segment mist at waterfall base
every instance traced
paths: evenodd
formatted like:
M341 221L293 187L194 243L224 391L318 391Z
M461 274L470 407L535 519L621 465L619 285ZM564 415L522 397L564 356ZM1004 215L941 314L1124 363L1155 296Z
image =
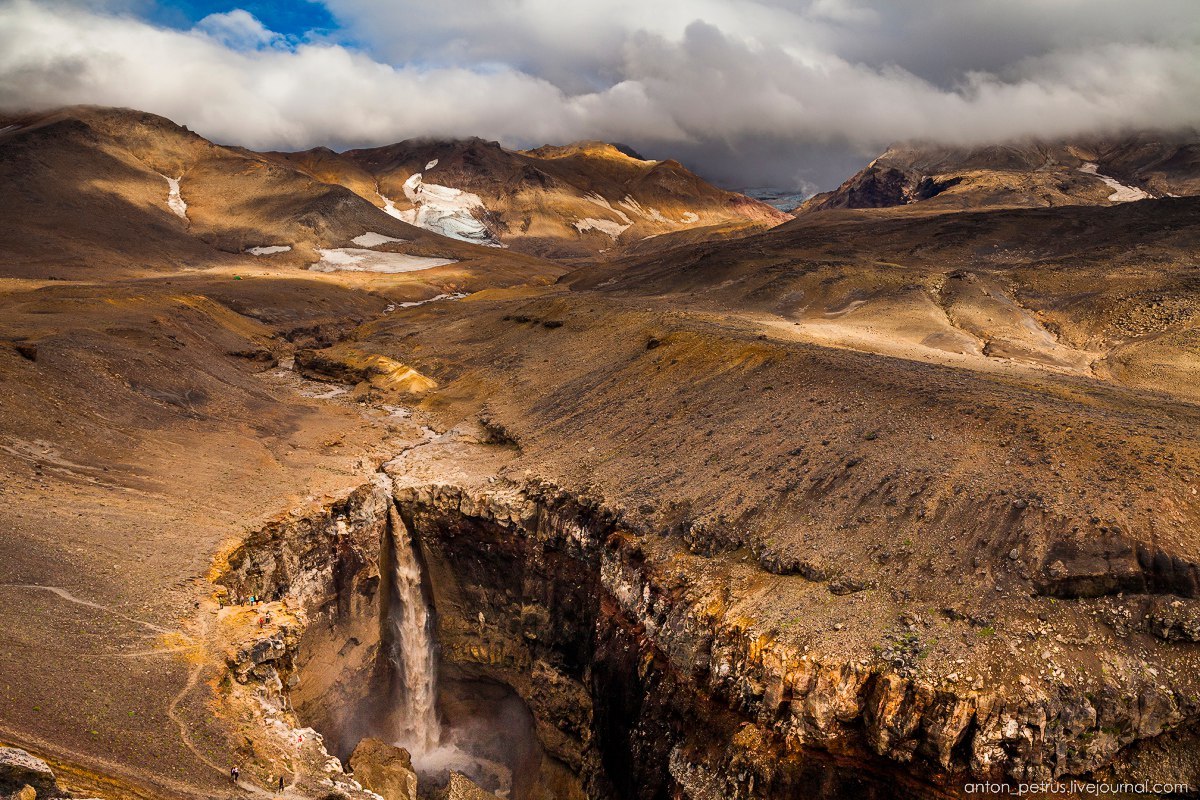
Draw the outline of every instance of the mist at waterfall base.
M389 655L393 674L394 713L388 716L391 730L379 732L408 751L423 788L445 786L452 771L460 772L485 789L512 800L524 800L536 779L542 756L530 711L510 687L491 681L458 679L439 682L434 620L419 553L407 526L401 524L394 526L391 612L389 616L392 638Z

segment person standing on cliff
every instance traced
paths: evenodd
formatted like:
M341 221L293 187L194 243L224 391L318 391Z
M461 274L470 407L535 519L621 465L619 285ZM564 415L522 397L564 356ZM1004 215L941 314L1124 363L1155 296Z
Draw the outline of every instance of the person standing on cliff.
M285 779L282 773L278 778L277 793L282 794L285 790Z
M240 774L240 770L237 765L233 765L230 770L230 774L231 780L234 785L238 784Z

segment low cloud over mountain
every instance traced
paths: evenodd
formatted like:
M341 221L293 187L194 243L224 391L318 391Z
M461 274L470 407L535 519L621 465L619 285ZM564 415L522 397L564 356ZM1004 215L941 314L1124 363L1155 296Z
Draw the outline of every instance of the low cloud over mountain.
M729 184L828 187L844 176L849 160L905 138L967 145L1029 135L1049 137L1109 132L1128 127L1181 128L1200 124L1200 23L1189 3L1166 0L1135 4L1105 0L954 3L920 0L902 5L846 0L799 2L708 0L687 3L583 2L553 8L543 0L480 3L471 13L435 15L427 3L329 0L326 5L337 25L330 30L273 31L246 10L232 9L171 28L146 4L0 2L0 106L11 108L86 102L139 107L176 118L209 137L258 148L373 145L414 136L482 136L518 146L592 138L627 142L650 156L680 155L705 176Z

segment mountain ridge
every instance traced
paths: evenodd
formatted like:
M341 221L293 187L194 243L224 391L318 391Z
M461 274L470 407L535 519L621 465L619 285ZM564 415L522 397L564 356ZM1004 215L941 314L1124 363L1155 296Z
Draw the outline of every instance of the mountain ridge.
M1195 131L1163 132L1148 130L1112 137L1084 137L1060 140L1032 140L972 147L959 147L915 142L893 145L834 190L815 195L794 210L799 214L840 209L912 207L926 212L986 208L1008 208L1106 204L1154 197L1200 194L1200 134Z
M653 236L696 228L743 229L748 223L760 230L788 220L789 216L753 199L712 186L675 160L651 161L609 142L585 141L512 151L495 142L475 137L455 140L411 139L384 146L349 150L333 155L312 150L295 153L272 152L266 155L311 171L324 179L340 183L406 221L420 218L420 206L455 205L447 196L472 204L469 216L477 220L476 235L533 254L555 258L584 259L615 253ZM409 183L416 174L426 187L438 187L429 198Z

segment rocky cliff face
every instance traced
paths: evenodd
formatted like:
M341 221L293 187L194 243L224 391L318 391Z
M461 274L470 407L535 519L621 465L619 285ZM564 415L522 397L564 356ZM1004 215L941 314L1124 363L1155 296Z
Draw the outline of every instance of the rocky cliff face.
M238 649L231 660L237 678L286 685L289 703L304 721L329 737L334 752L345 757L371 722L363 701L373 690L381 691L378 674L386 593L381 590L380 554L389 531L390 500L384 486L368 483L318 516L285 520L255 532L227 557L228 565L218 581L227 588L231 603L245 606L253 597L261 601L281 601L285 608L300 615L290 629L284 622L288 613L281 607L273 614L281 629L272 635L258 637L250 646ZM260 624L259 632L270 632L272 628ZM269 604L257 615L262 618Z
M1049 687L939 684L923 680L884 657L840 662L757 626L748 611L731 600L727 581L708 559L686 558L671 543L622 531L614 515L543 486L487 488L400 485L396 500L431 554L438 594L445 662L508 682L529 702L549 751L583 776L591 796L790 797L800 788L823 797L894 796L897 786L917 797L955 789L968 779L1043 781L1071 776L1121 775L1145 743L1173 730L1193 729L1200 713L1199 700L1180 687L1168 688L1147 675L1111 675L1109 689L1096 694L1063 681ZM1194 765L1172 775L1181 782L1195 779Z

